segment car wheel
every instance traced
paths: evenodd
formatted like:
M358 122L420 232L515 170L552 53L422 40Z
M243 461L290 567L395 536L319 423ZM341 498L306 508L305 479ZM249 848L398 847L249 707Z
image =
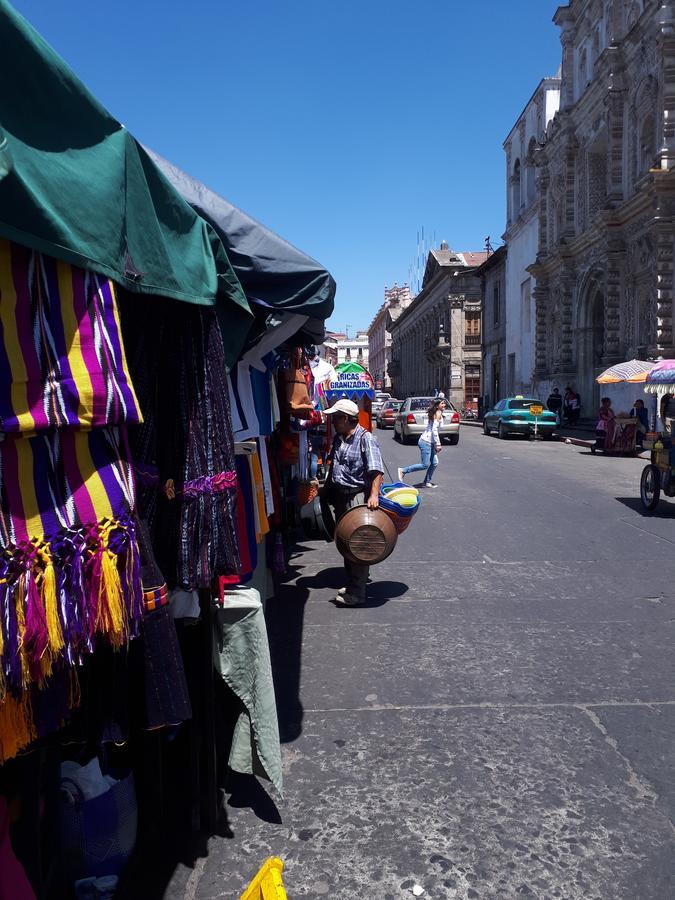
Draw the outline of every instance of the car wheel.
M394 427L394 434L393 436L395 441L399 441L400 439L398 430L397 429L395 424Z
M483 434L489 436L491 433L486 420L483 423Z
M457 435L451 435L449 438L449 444L452 446L457 446L459 442L459 434L455 434Z
M414 440L414 438L402 431L402 442L407 445L411 444Z
M498 428L498 437L503 440L508 438L508 432L503 424L500 420Z
M640 487L640 496L642 504L646 511L651 512L657 507L660 499L660 472L657 466L650 464L644 468L641 476Z

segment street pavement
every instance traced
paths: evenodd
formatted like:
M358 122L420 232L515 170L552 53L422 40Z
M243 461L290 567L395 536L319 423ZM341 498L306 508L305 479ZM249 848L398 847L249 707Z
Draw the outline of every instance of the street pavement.
M215 838L191 871L177 871L168 895L208 900L237 897L267 855L280 855L285 861L284 881L289 898L393 900L410 897L418 884L427 898L557 898L662 900L675 897L675 693L674 660L675 502L663 501L653 517L643 515L638 501L642 460L596 456L569 444L485 437L479 429L463 427L459 446L442 449L436 491L425 491L416 518L388 561L375 569L367 608L341 609L328 602L342 582L340 559L332 545L304 543L292 557L289 580L267 608L285 765L285 795L271 801L260 791L252 801L236 789L226 799L231 838ZM418 460L418 449L395 444L390 432L378 432L389 468Z

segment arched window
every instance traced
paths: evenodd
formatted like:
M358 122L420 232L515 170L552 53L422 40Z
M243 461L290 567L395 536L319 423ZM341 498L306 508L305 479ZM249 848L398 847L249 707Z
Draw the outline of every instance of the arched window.
M517 218L519 214L521 206L521 164L519 159L517 159L514 165L512 179L512 196L513 218Z
M534 155L536 148L536 141L534 137L530 140L526 161L526 183L525 187L526 197L526 204L528 207L534 202L536 195L536 185L534 159Z

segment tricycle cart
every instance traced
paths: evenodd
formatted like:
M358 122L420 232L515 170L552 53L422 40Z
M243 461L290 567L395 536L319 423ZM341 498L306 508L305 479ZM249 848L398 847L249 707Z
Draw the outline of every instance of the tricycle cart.
M651 462L643 469L640 482L640 498L645 511L653 512L659 504L661 493L669 497L675 497L675 450L670 439L664 437L656 442L651 450Z

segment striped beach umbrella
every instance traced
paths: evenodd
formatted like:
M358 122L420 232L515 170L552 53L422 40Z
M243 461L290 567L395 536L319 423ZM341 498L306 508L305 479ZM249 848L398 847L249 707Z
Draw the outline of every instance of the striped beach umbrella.
M596 378L596 382L600 384L633 383L643 383L647 381L648 375L655 365L655 363L634 359L627 361L617 364L605 370L601 375Z

